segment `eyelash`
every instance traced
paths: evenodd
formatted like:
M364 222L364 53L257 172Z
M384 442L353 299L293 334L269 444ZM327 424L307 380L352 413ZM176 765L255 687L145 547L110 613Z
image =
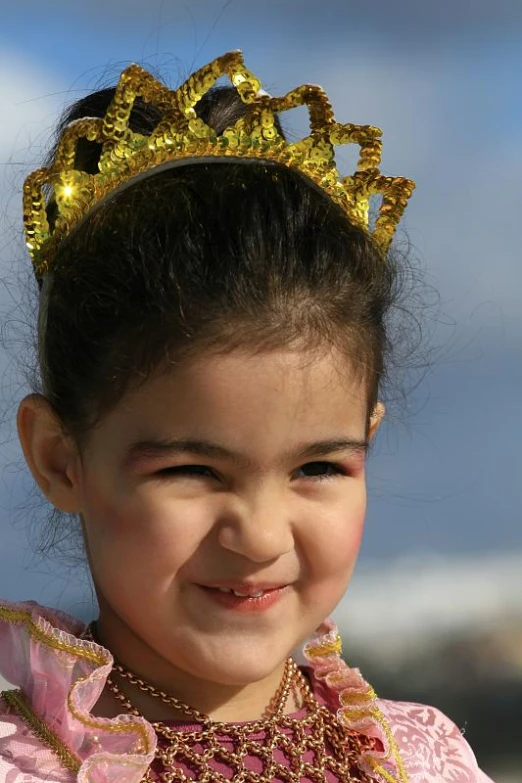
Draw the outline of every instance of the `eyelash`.
M159 474L167 475L191 473L193 477L214 477L215 475L211 469L205 466L199 465L185 465L183 466L175 466L166 468L159 471ZM307 476L316 482L329 481L338 476L349 476L348 472L343 466L338 463L323 461L318 461L307 463L299 469L301 470L310 466L322 465L334 472L326 475ZM200 473L196 473L196 471L208 471L207 475Z

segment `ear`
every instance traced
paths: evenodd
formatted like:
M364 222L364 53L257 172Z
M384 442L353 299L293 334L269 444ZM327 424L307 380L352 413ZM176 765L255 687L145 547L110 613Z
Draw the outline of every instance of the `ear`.
M370 442L373 439L384 417L386 410L384 404L378 400L370 416L368 438Z
M32 394L23 399L18 409L17 422L18 433L25 459L38 486L50 502L57 508L65 512L76 513L80 511L78 500L78 481L79 453L72 439L65 433L62 425L46 398L37 394Z

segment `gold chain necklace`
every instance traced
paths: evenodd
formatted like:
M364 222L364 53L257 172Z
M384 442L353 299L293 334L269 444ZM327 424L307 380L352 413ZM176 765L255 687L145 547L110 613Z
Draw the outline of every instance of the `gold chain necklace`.
M117 672L120 677L126 680L143 692L182 712L190 717L196 722L206 726L210 725L212 721L208 716L165 692L148 683L115 661L112 670ZM290 693L302 676L294 661L290 658L286 660L283 678L266 711L268 718L279 718L284 712ZM128 711L139 714L137 710L125 696L117 685L111 674L107 681L107 685L113 694Z
M294 661L290 657L286 663L283 678L267 709L268 716L256 721L238 724L214 722L211 718L143 680L116 661L112 670L136 688L188 715L199 727L195 730L186 730L170 726L161 721L150 722L158 738L155 759L141 783L191 783L194 779L201 783L267 783L276 779L285 783L300 783L304 777L315 783L324 783L336 779L342 783L369 782L373 779L357 767L362 752L374 748L374 741L343 726L329 709L317 701L306 679ZM138 717L144 717L121 690L111 674L107 680L108 689L128 712ZM306 714L302 717L286 715L284 711L292 690L299 694ZM82 637L99 643L93 627L89 625Z

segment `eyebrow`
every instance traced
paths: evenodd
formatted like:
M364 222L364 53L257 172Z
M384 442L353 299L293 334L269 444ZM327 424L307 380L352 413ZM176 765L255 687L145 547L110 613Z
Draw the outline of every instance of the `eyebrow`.
M126 450L124 462L128 468L144 460L161 459L176 454L194 454L204 458L223 460L227 460L244 469L252 467L252 461L246 456L215 443L203 440L190 439L160 440L144 440L131 444ZM347 452L355 456L364 456L368 450L368 441L364 439L342 438L335 438L301 445L294 451L288 451L282 457L283 461L293 458L322 457L341 452Z

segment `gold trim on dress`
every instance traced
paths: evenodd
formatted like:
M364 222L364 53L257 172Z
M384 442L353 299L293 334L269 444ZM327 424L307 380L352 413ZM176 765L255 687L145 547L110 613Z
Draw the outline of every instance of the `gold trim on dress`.
M389 783L408 783L408 777L395 739L388 722L376 703L377 697L372 687L366 682L367 692L355 694L343 693L340 674L332 670L323 674L328 685L338 692L341 704L338 715L345 725L350 726L351 721L360 721L365 718L370 718L380 725L389 744L390 751L386 757L388 761L392 755L397 769L398 777L393 776L376 758L367 757L368 764ZM39 627L29 612L0 605L0 620L23 624L31 637L53 649L75 655L99 666L110 664L113 656L97 644L98 651L91 648L93 643L74 644L56 638ZM33 713L22 691L8 691L1 694L6 702L14 707L16 711L30 726L44 743L54 750L67 768L77 772L81 764L47 725ZM130 733L134 730L140 737L142 745L139 751L148 754L151 750L148 735L144 724L131 722L113 725L105 718L100 721L86 719L74 708L71 696L73 688L80 682L86 681L89 677L80 677L70 687L67 697L67 705L73 717L86 727L112 733ZM313 639L305 645L305 655L312 663L319 658L334 657L341 661L341 636L337 633L333 639Z
M54 753L65 768L77 774L79 772L82 762L58 737L48 726L45 722L34 713L24 693L20 690L1 691L0 696L28 726L39 740L54 752Z
M107 654L93 650L89 644L76 645L62 640L56 639L54 635L47 633L42 629L38 625L31 616L29 612L11 608L4 605L0 605L0 619L10 623L20 623L25 625L27 631L34 640L45 644L53 649L69 653L85 659L100 666L110 664L110 658Z
M68 653L100 666L109 665L112 661L112 657L108 651L94 643L85 641L77 644L58 639L52 634L48 633L39 627L28 611L13 609L4 605L0 605L0 619L10 623L20 623L25 626L28 633L34 640L44 644L52 649ZM96 720L94 716L90 719L85 718L77 711L72 703L72 690L78 683L86 681L89 677L78 677L70 687L67 696L67 704L72 716L85 727L111 733L125 733L130 734L134 732L139 736L140 744L140 753L149 754L152 750L146 728L142 723L131 720L127 722L114 724L107 719ZM99 651L92 649L95 645Z
M354 723L369 717L380 725L389 744L389 753L385 756L385 760L389 760L392 756L397 769L398 777L393 776L377 759L367 754L367 761L374 771L381 775L389 783L408 783L408 776L400 753L399 748L387 719L377 705L377 696L373 688L365 680L366 691L357 693L342 691L342 676L334 670L323 674L327 684L338 692L342 707L339 711L340 719L349 727ZM333 655L341 661L342 643L341 636L337 632L333 639L313 639L306 644L306 656L312 663L319 658L327 658Z

